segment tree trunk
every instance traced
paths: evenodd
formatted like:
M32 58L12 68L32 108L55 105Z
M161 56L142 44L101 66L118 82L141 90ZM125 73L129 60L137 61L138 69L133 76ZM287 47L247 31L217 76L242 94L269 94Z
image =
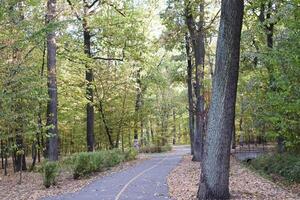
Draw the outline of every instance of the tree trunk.
M193 161L200 161L202 157L203 152L204 136L204 99L203 95L204 91L203 83L204 77L204 59L205 55L204 38L203 25L204 27L204 0L202 0L199 6L200 10L200 17L197 27L195 20L193 16L193 12L190 4L186 5L186 22L191 38L192 46L194 54L196 72L195 77L196 81L195 85L196 107L195 116L196 114L196 127L194 135L194 148Z
M209 112L208 123L208 129L203 157L201 180L199 186L198 195L198 199L229 199L229 174L230 152L230 147L234 122L236 96L239 66L240 48L240 41L244 3L240 0L222 0L221 7L221 16L216 55L216 67L213 79L212 100Z
M187 62L187 82L188 92L188 96L189 122L189 132L191 148L191 155L195 154L194 153L194 130L194 108L193 103L194 105L193 99L192 74L193 67L192 66L191 56L190 47L190 43L189 38L187 33L185 37L186 42L186 46Z
M232 149L236 149L236 132L235 125L233 125L232 138Z
M4 146L2 138L0 141L1 141L1 150L0 148L1 152L1 166L3 170L4 168Z
M114 147L112 136L112 130L108 125L104 112L104 110L102 100L99 100L99 111L101 115L102 120L105 128L106 134L107 134L110 147L110 149L113 149Z
M176 134L177 136L176 131L176 113L174 109L173 111L173 124L174 122L173 127L173 145L177 144L176 143Z
M142 104L142 86L140 73L141 69L140 67L137 72L137 78L136 83L137 81L136 96L135 109L136 119L134 123L134 146L137 147L138 147L138 122L140 119L140 111Z
M48 81L48 91L49 99L47 107L47 125L48 129L47 131L49 136L48 141L48 147L47 151L49 160L54 161L58 160L58 139L57 116L57 92L56 69L56 49L57 51L56 43L56 39L55 32L56 31L52 30L47 33L47 59ZM47 25L52 24L56 16L56 0L48 0L47 7L47 12L46 21Z
M93 81L94 77L93 74L93 70L87 63L86 66L86 80L87 84L86 89L86 97L88 101L87 106L86 104L87 118L87 150L90 151L94 151L94 143L95 145L94 136L94 98ZM84 4L84 14L82 26L83 26L84 49L84 53L85 53L87 57L91 58L91 36L89 27L87 19L89 7L87 1L83 0Z
M25 156L24 156L25 154L23 138L22 134L18 128L16 131L16 144L17 148L15 154L15 171L18 172L23 170L27 170Z

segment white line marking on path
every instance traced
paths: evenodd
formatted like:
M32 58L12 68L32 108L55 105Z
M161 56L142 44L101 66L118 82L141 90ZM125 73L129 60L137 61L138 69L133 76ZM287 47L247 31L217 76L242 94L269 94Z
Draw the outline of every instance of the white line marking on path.
M154 168L158 166L160 164L165 160L166 160L167 157L166 157L160 161L156 164L149 168L143 171L131 179L121 190L117 195L115 198L115 200L119 200L122 194L132 182L136 180L137 178L141 176L148 171L149 171Z

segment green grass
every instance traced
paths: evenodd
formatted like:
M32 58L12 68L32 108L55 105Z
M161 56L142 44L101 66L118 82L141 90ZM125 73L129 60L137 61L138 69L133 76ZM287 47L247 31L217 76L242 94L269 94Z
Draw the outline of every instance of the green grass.
M283 154L265 155L251 161L249 164L250 167L255 170L262 174L264 174L270 177L270 176L275 175L282 177L289 182L293 182L300 183L300 156L295 154L292 154L287 153Z

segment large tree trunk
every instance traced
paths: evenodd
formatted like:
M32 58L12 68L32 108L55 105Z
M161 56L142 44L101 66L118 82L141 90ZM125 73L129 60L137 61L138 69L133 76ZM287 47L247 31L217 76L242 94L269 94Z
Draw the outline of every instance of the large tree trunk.
M48 140L47 151L49 160L58 160L58 139L57 116L57 92L56 69L56 51L57 49L56 44L56 40L55 31L51 30L47 35L47 59L48 81L48 91L49 99L47 107L47 127L49 127L47 132L49 136ZM47 7L47 24L53 23L54 19L56 15L56 0L48 0Z
M188 34L186 34L185 38L186 42L186 46L187 62L187 80L188 96L188 100L189 118L189 132L191 148L191 153L193 156L194 152L194 130L194 104L193 99L192 74L192 69L193 71L191 56L190 47L190 43Z
M240 48L240 41L244 3L240 0L222 0L221 7L221 16L216 56L216 67L213 79L212 100L209 112L208 123L208 130L206 140L202 167L202 171L198 194L198 199L229 199L229 174L230 152L230 147L234 122L236 96L239 66Z
M87 84L86 91L86 97L88 101L87 106L86 104L87 118L87 150L90 151L94 151L94 143L95 145L94 136L94 102L93 77L93 70L87 63L86 66L86 80ZM83 26L84 47L84 52L89 59L91 56L91 36L87 19L89 6L86 0L83 0L84 4L84 14L82 26Z
M193 16L193 11L189 3L186 4L186 22L191 38L193 51L194 53L196 73L195 76L196 81L195 85L196 107L195 111L196 123L196 128L194 134L194 142L193 149L194 147L193 161L200 161L202 157L203 152L204 136L204 103L203 92L204 86L203 88L204 70L204 59L205 55L204 38L203 25L204 27L204 0L202 0L199 6L200 14L200 19L197 25Z

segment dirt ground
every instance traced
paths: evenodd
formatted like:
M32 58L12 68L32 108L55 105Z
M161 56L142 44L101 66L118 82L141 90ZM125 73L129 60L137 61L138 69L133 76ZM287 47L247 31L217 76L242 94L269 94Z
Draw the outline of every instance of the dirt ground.
M100 177L120 171L124 170L133 165L143 160L148 159L144 156L140 156L137 160L132 161L123 163L118 166L111 168L110 170L95 174L91 176L84 179L77 180L73 180L71 172L67 171L61 171L58 180L57 185L53 187L46 189L43 185L43 179L41 174L36 172L23 172L22 177L22 182L23 183L19 184L19 173L14 173L10 170L8 176L3 176L3 173L0 174L0 200L36 200L42 198L42 197L58 195L64 193L76 192L92 181Z
M244 167L237 161L232 158L231 160L230 179L230 187L231 199L254 199L263 200L267 199L282 200L300 200L300 185L298 184L292 185L288 187L281 186L264 178L252 171ZM191 156L185 156L177 167L172 171L168 177L169 193L172 199L177 200L195 200L199 184L200 174L200 168L199 163L191 162Z

